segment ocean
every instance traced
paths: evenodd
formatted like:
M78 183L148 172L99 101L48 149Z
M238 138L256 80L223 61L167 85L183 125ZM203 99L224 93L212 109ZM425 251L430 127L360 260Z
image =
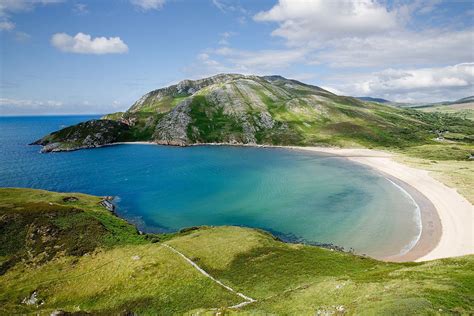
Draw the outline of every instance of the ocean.
M118 214L138 226L140 230L148 232L171 232L186 227L201 225L236 225L266 229L284 240L312 243L329 243L353 249L360 254L367 254L378 258L398 254L407 248L420 231L416 218L417 214L416 204L394 184L373 170L341 158L326 155L285 149L219 146L172 147L152 145L119 145L72 152L41 154L39 146L27 145L50 132L98 116L39 116L35 117L0 117L0 187L24 187L66 192L79 192L107 196L114 196Z

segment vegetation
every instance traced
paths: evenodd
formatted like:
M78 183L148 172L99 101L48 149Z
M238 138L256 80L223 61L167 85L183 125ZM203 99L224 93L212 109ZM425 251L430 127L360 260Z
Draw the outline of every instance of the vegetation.
M258 230L236 227L205 227L189 229L170 235L141 235L130 225L116 217L101 205L102 198L74 193L58 193L27 189L0 189L0 255L3 271L0 277L0 314L49 314L54 311L100 313L177 314L229 312L237 313L309 315L329 313L368 314L426 314L453 313L468 314L474 312L474 256L420 263L385 263L368 258L306 245L282 243L267 233ZM181 252L223 283L257 301L237 309L228 307L241 303L243 299L202 274L178 254L162 246L162 242ZM77 248L73 248L72 235L78 240Z
M237 121L230 116L224 114L224 110L223 107L218 108L210 106L209 103L204 96L195 96L190 106L190 112L192 120L191 124L188 125L187 130L188 137L194 142L208 143L225 141L227 137L231 137L242 132L242 128Z
M120 137L110 138L110 142L120 141L124 139L135 141L151 140L156 142L186 145L194 143L213 142L248 143L283 145L321 145L378 148L405 152L416 157L426 154L425 159L444 159L445 153L455 147L453 158L466 161L474 149L474 121L458 115L436 112L428 112L407 108L402 108L374 102L367 102L351 97L338 96L320 88L278 76L263 77L224 74L195 81L186 80L176 85L152 91L141 98L126 112L107 115L105 119L125 124L130 129ZM93 127L79 124L45 137L48 142L60 142L65 149L80 147L80 141L98 133ZM81 131L77 137L71 137L70 132L76 130ZM429 148L442 149L439 156Z

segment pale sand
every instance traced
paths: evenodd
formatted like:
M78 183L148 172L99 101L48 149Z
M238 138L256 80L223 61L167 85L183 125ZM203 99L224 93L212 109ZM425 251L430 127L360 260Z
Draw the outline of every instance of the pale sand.
M350 149L315 147L290 147L294 149L319 152L347 158L352 161L366 165L407 184L404 188L414 198L421 208L423 228L422 235L418 242L407 255L400 258L392 258L396 261L407 261L417 259L414 261L423 261L474 254L474 206L455 190L432 178L427 171L413 168L399 163L392 159L392 154L385 152L367 149ZM430 213L430 203L437 212L437 214ZM436 214L440 220L441 227L437 227L436 218ZM420 252L424 255L419 256Z

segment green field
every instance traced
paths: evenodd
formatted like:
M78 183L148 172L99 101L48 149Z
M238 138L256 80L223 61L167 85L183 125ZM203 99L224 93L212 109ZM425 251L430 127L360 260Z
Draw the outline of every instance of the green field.
M297 315L314 315L327 313L412 315L417 314L468 314L474 312L474 256L440 260L424 263L385 263L368 258L307 245L282 243L267 233L258 230L236 227L201 227L167 235L142 235L132 226L112 214L101 205L101 198L82 194L58 193L27 189L0 189L0 314L49 314L54 311L83 312L98 314L158 314L227 313ZM163 243L179 251L219 281L256 301L240 308L228 308L245 300L201 273L181 256L163 245ZM37 300L29 304L24 303L34 292Z

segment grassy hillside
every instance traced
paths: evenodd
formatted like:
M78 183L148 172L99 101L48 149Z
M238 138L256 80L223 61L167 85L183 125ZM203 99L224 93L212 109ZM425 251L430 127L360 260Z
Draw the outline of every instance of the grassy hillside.
M236 227L204 227L170 235L141 235L130 225L113 215L100 204L101 198L80 194L64 194L28 189L0 189L0 254L3 270L0 276L0 314L27 313L49 314L53 311L81 312L114 314L132 312L140 314L187 314L198 311L213 314L219 310L257 314L272 314L311 315L328 313L369 314L408 314L469 313L474 311L474 256L423 263L385 263L370 259L311 246L282 243L267 233L256 230ZM236 290L257 300L239 309L227 309L244 300L202 274L178 254L162 246L162 242L181 252L217 279ZM73 235L78 241L76 250L72 245Z
M474 102L470 102L456 103L452 104L427 107L420 108L421 111L428 112L430 113L435 112L447 114L465 119L474 120Z
M122 133L130 140L150 140L161 144L182 145L213 142L247 144L294 145L325 145L386 148L391 149L410 148L422 145L438 144L435 138L442 135L456 144L468 146L462 159L466 159L473 148L474 122L457 116L437 113L428 113L370 102L366 102L350 97L338 96L320 88L278 76L268 76L264 77L224 74L195 81L185 80L176 85L152 91L135 102L128 111L106 115L107 122L119 122L131 130ZM55 144L57 150L84 147L76 140L60 132L41 139L38 143L44 145ZM92 128L90 134L99 135ZM107 141L95 142L100 146Z

